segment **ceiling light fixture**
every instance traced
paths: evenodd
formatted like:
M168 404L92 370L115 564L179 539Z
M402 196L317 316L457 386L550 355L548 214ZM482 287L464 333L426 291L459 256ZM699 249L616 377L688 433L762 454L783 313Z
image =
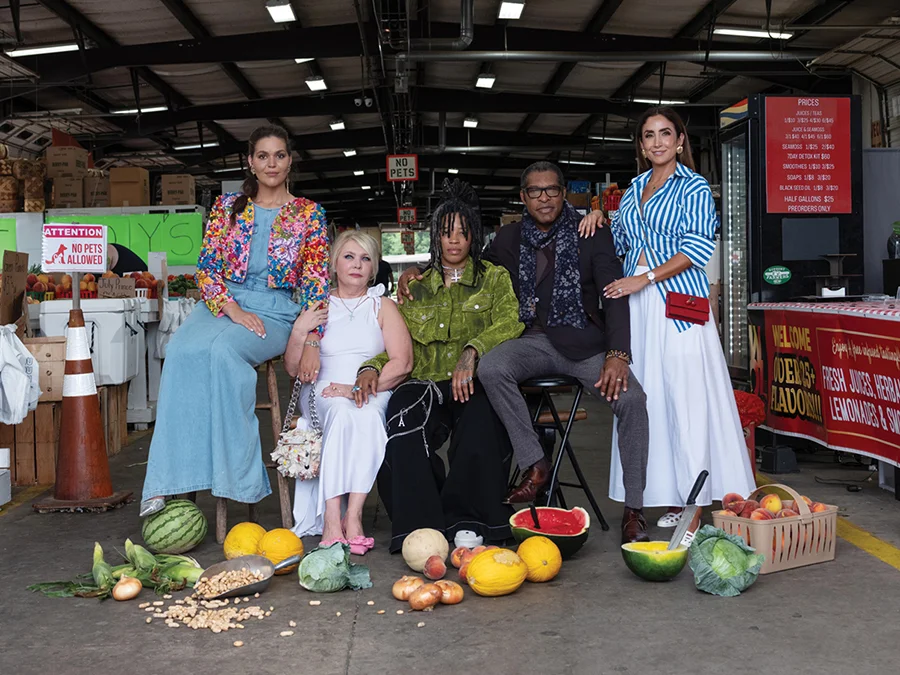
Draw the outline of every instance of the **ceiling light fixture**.
M334 131L345 130L345 122L341 119L335 119L329 123L330 128Z
M794 33L786 32L770 31L763 29L756 29L736 27L715 27L713 31L715 34L731 36L759 38L770 38L784 40L790 39Z
M525 2L523 1L518 2L514 1L502 1L498 13L498 19L513 20L518 20L521 16L525 6Z
M77 43L65 43L67 44L50 45L35 47L28 47L6 51L5 54L10 57L22 57L56 53L77 51L79 48Z
M219 143L216 141L211 141L211 142L186 145L178 146L174 146L173 149L175 151L179 151L201 149L215 147L219 146Z
M459 170L455 168L450 168L449 170L448 168L448 173L453 174L458 174L459 172Z
M352 157L356 155L357 151L354 149L345 149L344 148L343 153L345 157Z
M362 176L366 173L362 170L356 170L352 172L354 176Z
M314 58L309 57L311 58L295 58L295 63L300 64L306 63L314 60Z
M224 173L229 172L238 171L242 169L243 168L239 166L237 167L225 168L214 170L213 173Z
M274 23L283 23L296 21L296 17L292 6L290 0L267 0L266 7Z
M142 108L140 110L136 109L122 109L109 111L113 114L120 115L130 115L164 112L168 110L167 106L156 106L152 107Z
M597 162L574 160L566 160L560 159L559 162L562 163L574 165L595 166Z
M492 74L486 73L481 73L478 77L476 83L476 87L479 88L492 89L495 83L496 76Z
M599 136L588 136L589 140L595 140L613 142L621 142L630 143L634 140L631 138L621 137Z
M474 117L466 117L463 122L464 128L477 128L479 123L478 119Z
M305 82L311 91L323 91L328 88L326 83L323 77L319 76L311 76L306 78Z
M372 187L368 185L367 185L360 186L360 189L365 190L370 190L371 188Z
M672 100L660 99L640 98L636 98L632 100L635 103L639 103L653 105L681 105L689 103L685 100Z

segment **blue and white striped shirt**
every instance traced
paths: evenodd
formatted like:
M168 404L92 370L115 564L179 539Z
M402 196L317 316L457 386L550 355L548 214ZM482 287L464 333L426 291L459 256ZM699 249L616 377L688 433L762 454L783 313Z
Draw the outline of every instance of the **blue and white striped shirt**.
M636 178L622 197L618 210L611 224L611 228L618 255L625 255L624 272L626 276L634 276L642 252L646 252L646 256L651 268L658 267L680 252L690 259L694 266L673 277L657 284L660 294L665 298L666 290L705 298L709 296L709 281L704 270L714 251L716 244L714 235L718 222L711 190L706 179L678 162L675 173L643 204L643 216L646 227L642 226L640 205L641 195L651 176L652 171L647 171ZM696 324L676 320L679 333Z

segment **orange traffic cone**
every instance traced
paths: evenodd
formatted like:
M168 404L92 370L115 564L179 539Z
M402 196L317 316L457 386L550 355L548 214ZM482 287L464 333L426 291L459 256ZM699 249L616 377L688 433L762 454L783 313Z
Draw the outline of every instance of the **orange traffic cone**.
M32 505L37 512L66 511L103 511L121 506L131 500L132 492L113 492L98 399L84 317L81 309L71 309L69 319L61 415L54 496Z

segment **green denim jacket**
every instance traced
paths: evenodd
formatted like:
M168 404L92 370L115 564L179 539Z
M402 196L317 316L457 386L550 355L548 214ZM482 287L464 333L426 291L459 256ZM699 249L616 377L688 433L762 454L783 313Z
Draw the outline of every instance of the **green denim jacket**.
M429 268L421 282L413 281L409 287L414 299L399 306L413 341L414 363L411 375L413 379L439 381L450 379L462 352L468 346L475 348L480 357L504 341L518 337L525 327L518 319L519 303L513 290L509 274L505 268L484 262L485 272L476 284L474 278L474 266L470 258L460 282L445 287L441 274ZM380 372L389 359L385 351L362 365L373 366Z

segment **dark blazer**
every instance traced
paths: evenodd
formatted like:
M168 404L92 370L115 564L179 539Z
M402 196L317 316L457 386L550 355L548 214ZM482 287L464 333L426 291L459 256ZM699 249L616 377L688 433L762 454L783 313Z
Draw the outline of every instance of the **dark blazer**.
M587 239L579 238L579 264L583 305L590 322L585 330L567 326L546 326L546 314L552 294L554 270L552 265L542 279L537 281L538 313L543 319L544 331L556 349L565 357L574 360L582 360L610 350L618 350L630 354L630 319L628 298L604 299L601 306L602 291L605 286L623 276L622 264L616 254L612 236L608 227L604 227ZM509 271L515 292L520 297L519 269L521 234L521 222L502 226L485 255L486 260L504 267Z

